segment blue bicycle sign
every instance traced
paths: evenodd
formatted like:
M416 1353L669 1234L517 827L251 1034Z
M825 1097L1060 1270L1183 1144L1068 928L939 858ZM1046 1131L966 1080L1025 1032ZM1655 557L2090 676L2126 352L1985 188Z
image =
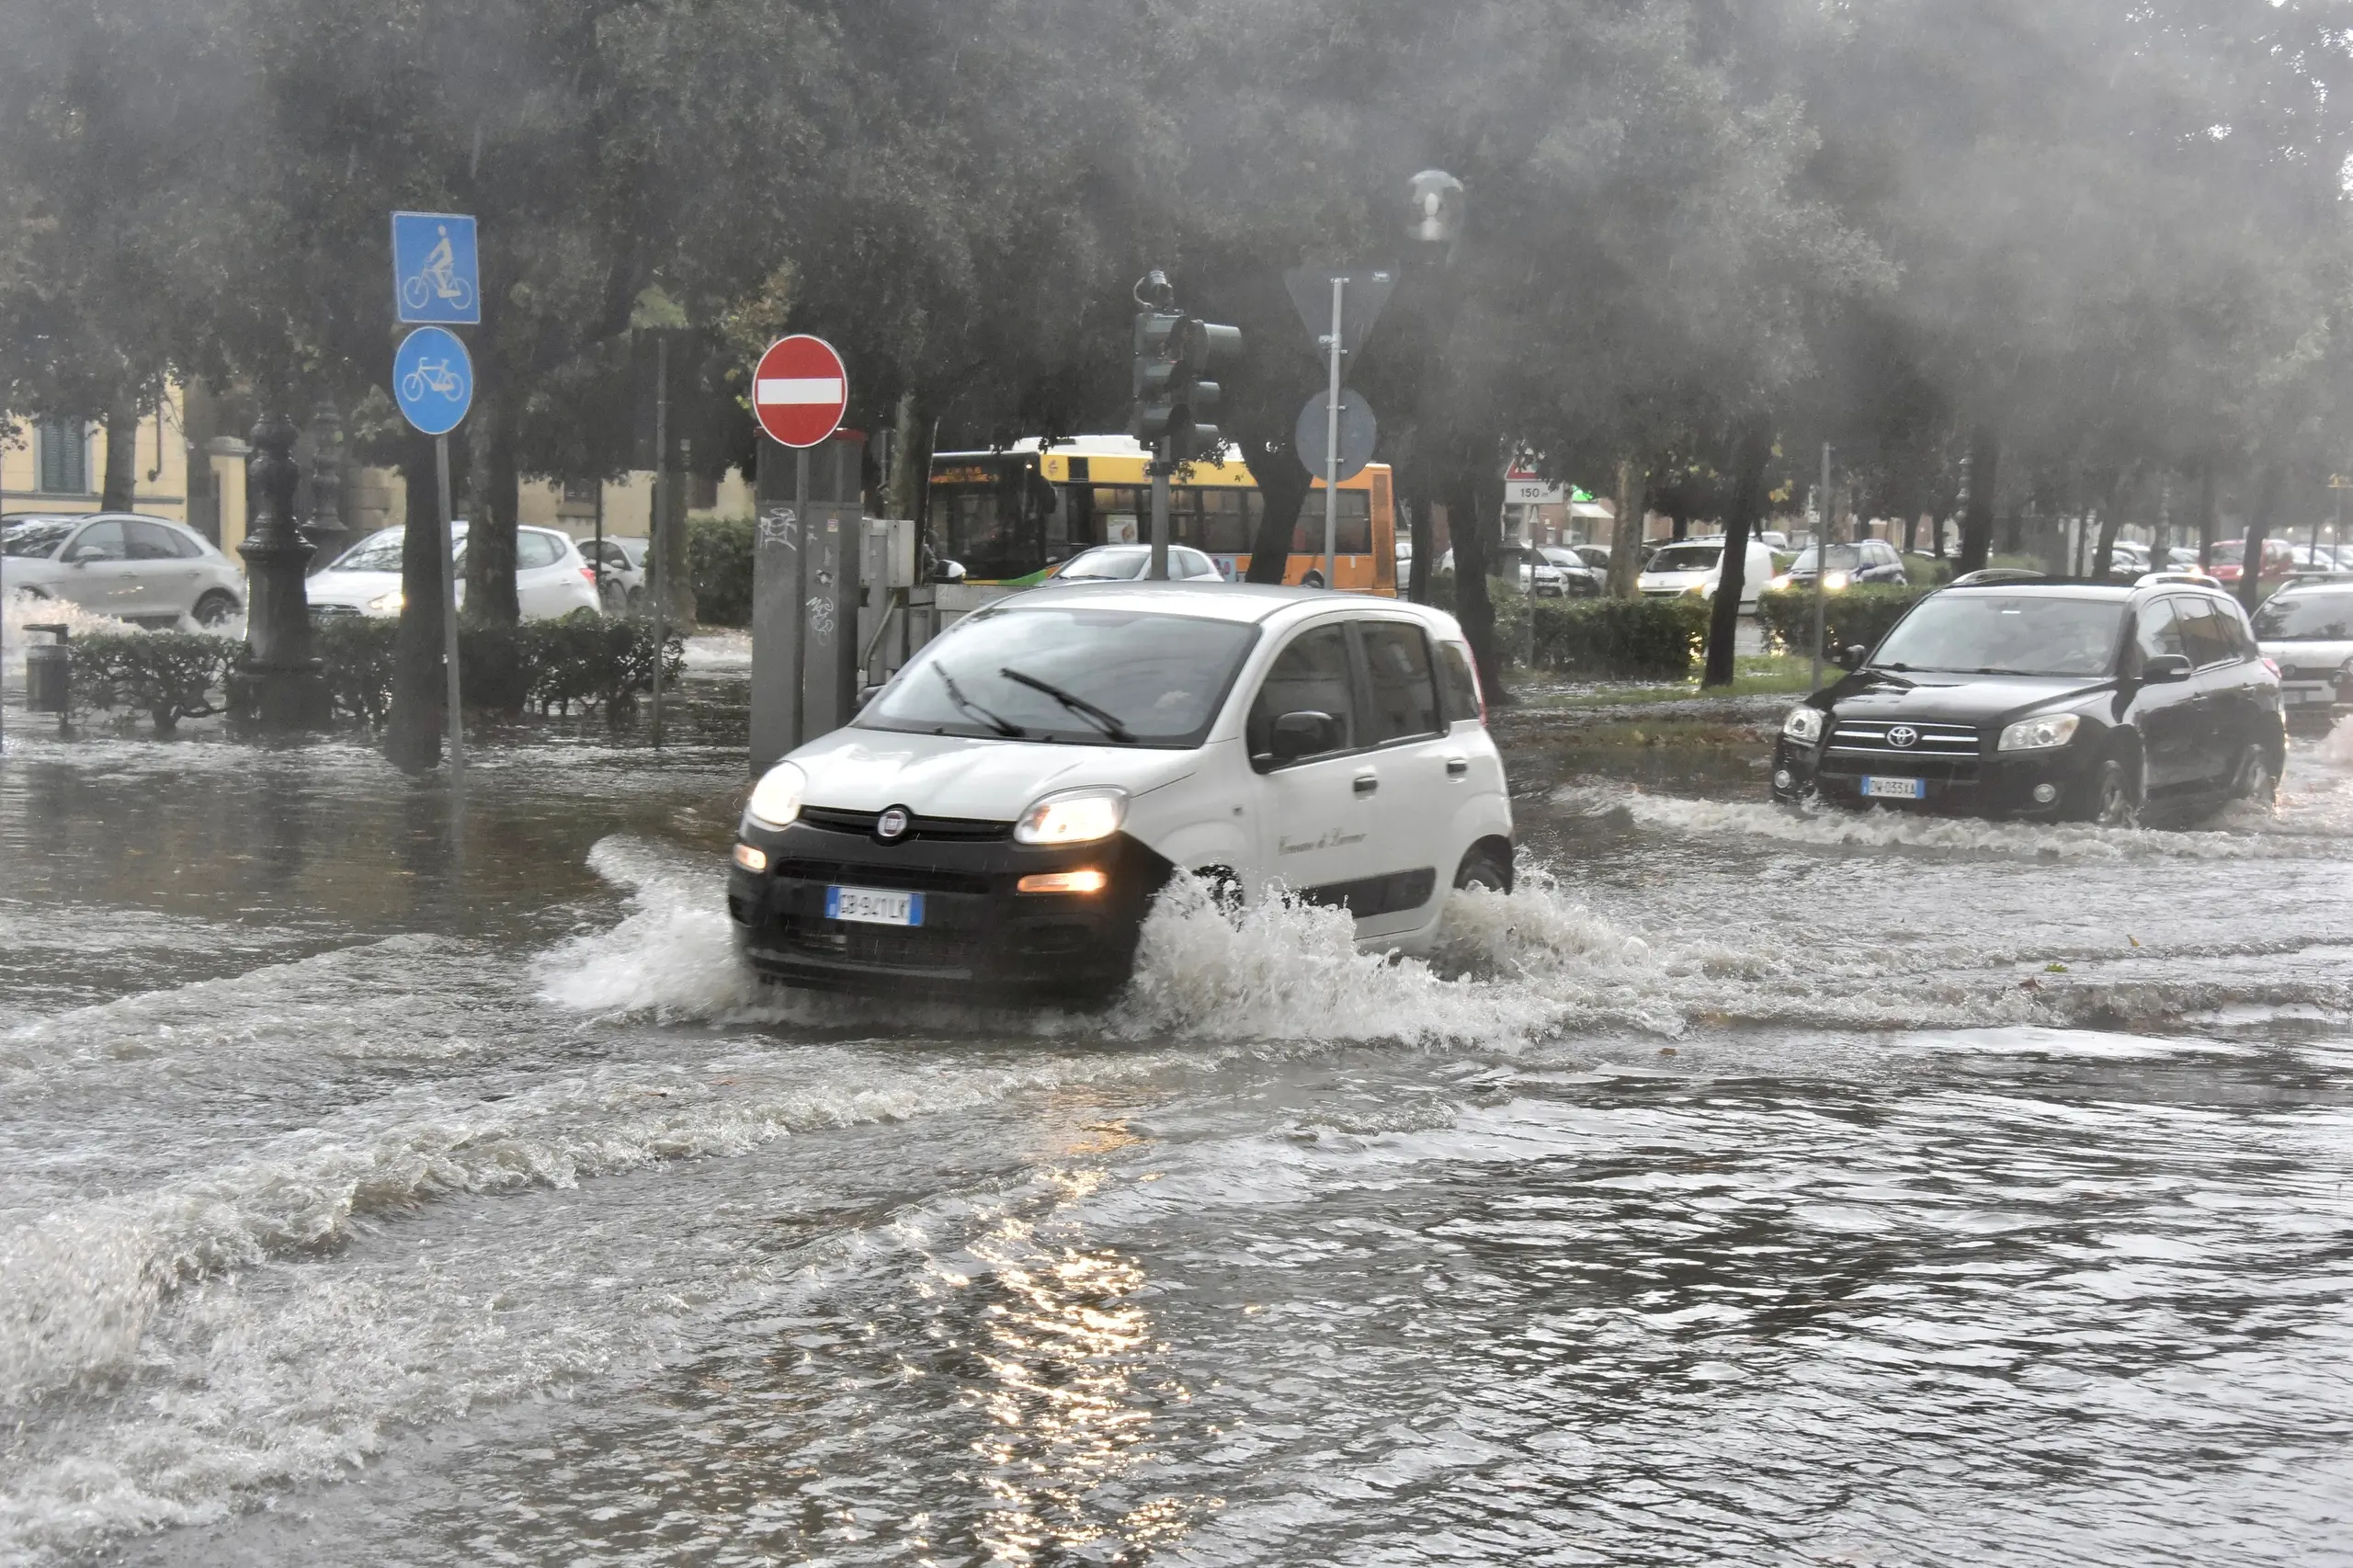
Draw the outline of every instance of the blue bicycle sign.
M405 323L480 324L480 309L475 220L468 215L399 211L391 215L397 319Z
M410 334L402 343L396 354L392 379L396 400L404 415L415 428L428 436L445 435L461 421L470 406L472 391L472 361L462 342L444 328L427 325Z

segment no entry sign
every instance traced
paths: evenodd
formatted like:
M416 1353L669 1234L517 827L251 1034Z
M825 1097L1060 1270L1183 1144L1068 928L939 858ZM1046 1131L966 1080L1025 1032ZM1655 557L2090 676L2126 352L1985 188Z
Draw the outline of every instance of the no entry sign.
M847 370L837 352L824 340L808 335L794 335L779 340L766 350L754 371L754 411L764 429L781 445L796 449L814 447L827 439L840 425L847 403Z

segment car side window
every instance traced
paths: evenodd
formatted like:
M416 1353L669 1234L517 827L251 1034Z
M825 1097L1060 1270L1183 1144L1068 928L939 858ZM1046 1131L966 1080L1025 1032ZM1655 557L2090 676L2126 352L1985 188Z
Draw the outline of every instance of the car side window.
M63 559L69 562L76 561L120 562L126 559L128 548L122 523L117 519L90 524L75 536L63 553Z
M2186 649L2194 665L2202 668L2228 661L2234 657L2227 634L2211 602L2202 597L2175 600Z
M152 522L133 520L122 524L128 538L128 559L134 561L169 561L178 559L180 554L171 530Z
M1462 643L1444 642L1439 645L1438 666L1442 676L1445 699L1445 720L1448 723L1481 718L1480 698L1470 657Z
M2259 646L2246 619L2243 608L2234 601L2214 606L2215 617L2235 658L2243 661L2260 656Z
M1441 732L1437 688L1427 640L1419 626L1395 621L1370 620L1359 623L1359 633L1369 672L1372 708L1367 727L1367 744L1377 745L1398 739L1433 735Z
M562 548L554 539L545 533L526 530L518 532L517 546L517 565L518 569L542 568L557 564L562 558Z
M1296 637L1277 657L1254 701L1246 729L1246 746L1252 757L1271 756L1274 721L1285 714L1301 711L1319 711L1336 721L1338 742L1332 751L1350 750L1360 744L1346 627L1336 624L1311 629Z
M2136 635L2136 647L2140 663L2144 665L2149 659L2164 655L2187 655L2188 652L2181 627L2176 616L2173 599L2159 599L2144 607L2140 616Z

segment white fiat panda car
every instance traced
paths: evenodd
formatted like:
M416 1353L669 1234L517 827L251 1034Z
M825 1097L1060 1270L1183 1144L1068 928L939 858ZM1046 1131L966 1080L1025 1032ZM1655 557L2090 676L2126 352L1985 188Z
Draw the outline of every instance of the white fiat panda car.
M727 901L744 956L762 975L801 986L942 994L1104 996L1127 982L1149 903L1176 868L1197 872L1252 902L1279 887L1353 914L1359 944L1416 952L1435 941L1448 892L1461 886L1510 887L1513 830L1503 766L1488 733L1468 646L1451 616L1404 602L1284 587L1141 583L1037 589L973 613L923 650L847 726L801 747L759 779L739 829Z

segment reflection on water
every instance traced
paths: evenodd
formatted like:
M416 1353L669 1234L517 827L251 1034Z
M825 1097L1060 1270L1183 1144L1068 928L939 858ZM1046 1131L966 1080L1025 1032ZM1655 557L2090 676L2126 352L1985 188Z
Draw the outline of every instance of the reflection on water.
M482 750L464 864L449 859L445 798L355 746L28 738L0 776L0 1563L623 1563L2306 1562L2343 1553L2353 1166L2353 756L2301 746L2279 812L2194 832L2121 834L1779 813L1756 801L1745 756L1599 766L1526 715L1508 728L1531 875L1513 896L1466 899L1437 969L1357 955L1328 911L1169 905L1133 995L1097 1016L762 995L733 965L717 882L741 778L741 661L721 645L690 659L682 745L658 758L623 738L537 731Z

